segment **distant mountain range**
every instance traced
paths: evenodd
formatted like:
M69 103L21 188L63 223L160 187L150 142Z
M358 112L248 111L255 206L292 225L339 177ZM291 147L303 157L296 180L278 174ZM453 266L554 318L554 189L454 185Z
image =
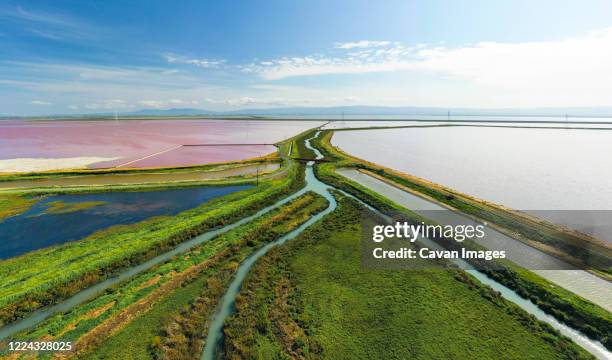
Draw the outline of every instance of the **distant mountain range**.
M566 116L607 116L612 116L612 107L570 107L510 109L449 108L431 107L394 107L372 106L343 106L339 107L295 107L277 108L245 109L230 111L214 111L202 109L189 108L160 110L156 109L146 109L119 114L125 116L166 116L189 115L217 115L221 116L244 115L260 116L271 115L279 116L284 115L373 115L446 115L450 112L451 116L469 115L478 116Z
M196 116L200 115L217 116L292 116L339 115L343 114L348 116L355 115L397 115L416 116L431 115L444 116L448 114L454 116L554 116L587 117L612 117L612 107L561 107L484 109L478 108L452 108L430 107L395 107L373 106L342 106L338 107L297 107L275 108L245 109L230 111L216 111L193 108L145 109L129 112L121 112L117 114L122 117L129 116ZM95 113L75 115L58 114L46 116L37 116L37 118L47 118L67 117L71 118L82 117L115 117L115 112L110 113ZM0 116L0 118L15 118L15 116Z

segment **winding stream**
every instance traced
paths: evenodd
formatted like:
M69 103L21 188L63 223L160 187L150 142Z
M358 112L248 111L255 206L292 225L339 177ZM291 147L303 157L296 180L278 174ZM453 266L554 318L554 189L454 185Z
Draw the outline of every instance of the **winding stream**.
M505 299L517 305L524 310L538 319L550 325L557 330L563 335L571 339L577 344L582 347L598 359L607 360L612 359L612 354L605 348L601 342L593 340L589 338L580 332L560 322L552 316L547 314L530 301L521 297L514 291L488 277L476 269L470 264L461 259L452 259L451 261L474 277L483 284L485 284L501 294ZM418 241L422 244L430 248L438 250L444 250L441 246L429 239L425 238L419 238Z
M167 252L159 255L145 262L125 270L112 277L83 290L68 298L54 305L36 310L26 317L6 325L0 329L0 340L3 340L19 332L33 327L55 314L61 312L65 312L86 301L93 298L110 287L147 270L158 264L162 263L181 253L185 252L193 247L231 230L259 217L272 210L304 194L308 190L304 188L297 192L283 199L278 201L274 204L264 208L252 215L244 218L236 222L217 229L206 232L190 240L184 242Z
M235 306L235 300L247 275L255 262L272 248L285 242L297 236L307 228L322 218L336 209L337 205L336 201L329 190L333 188L321 182L314 176L313 167L313 162L309 162L306 167L305 176L306 185L300 192L312 191L325 197L329 201L329 206L321 212L313 216L307 221L295 229L276 240L265 245L249 256L239 267L234 277L222 299L212 320L208 332L204 349L201 356L202 360L214 360L223 341L223 330L226 319L234 312ZM314 151L316 155L316 159L320 159L324 157L318 150L310 145L311 139L306 140L306 147ZM314 137L318 136L318 131Z
M306 187L295 193L284 198L269 206L262 209L250 216L243 218L236 222L217 229L206 232L192 239L178 245L170 251L159 255L141 264L128 268L114 276L83 290L68 298L53 305L36 310L26 317L4 326L0 328L0 341L8 338L20 332L33 327L55 314L65 312L82 303L93 298L112 286L126 280L155 266L171 259L171 258L207 241L255 219L278 207L283 205L302 195L306 192L310 190L320 193L326 192L323 188L325 185L321 183L317 184L313 183L314 176L312 172L311 164L310 163L306 173L306 183L311 185ZM276 176L287 171L289 166L273 175ZM292 143L289 150L291 152L293 145ZM333 197L329 194L328 200Z
M591 339L580 332L558 321L557 319L543 311L530 301L521 297L513 290L495 281L476 269L470 264L461 259L451 259L455 264L469 273L479 281L497 291L507 300L515 304L539 320L547 323L564 335L570 338L577 344L599 359L605 360L612 359L612 353L608 351L602 343ZM433 206L438 211L437 205L417 196L402 191L403 194L396 193L393 197L394 201L403 195L410 197L411 208L424 209L429 210L428 215L437 213L432 211ZM584 273L584 271L577 270L551 271L541 270L536 272L541 276L552 273L563 275L565 273L575 276L577 272ZM443 250L443 248L432 240L425 238L419 238L418 241L427 247L439 250ZM371 184L362 183L344 173L341 174L377 192L383 196L389 196L385 192L381 192L379 188L371 188ZM390 218L377 210L366 204L366 206L385 219ZM444 215L447 221L451 212L446 210L437 212ZM316 149L314 149L317 154L317 159L322 157L321 153ZM609 292L609 283L605 282L605 288ZM380 181L380 183L391 187L391 186ZM393 188L395 191L400 189ZM366 174L358 173L364 176ZM357 200L363 204L363 201ZM590 294L594 294L591 290ZM461 216L460 214L452 213Z
M509 260L574 293L600 306L608 311L612 311L612 284L607 281L588 272L577 268L561 260L528 245L487 226L484 239L474 238L475 242L491 250L505 250ZM449 209L417 195L412 194L379 179L353 169L338 169L337 173L366 187L425 217L442 224L459 225L477 225L476 221L465 215Z
M312 190L326 197L330 202L330 206L322 212L316 215L301 226L274 242L268 244L249 257L239 268L236 275L223 298L214 316L210 326L201 360L215 360L219 349L223 341L223 329L225 321L234 311L235 299L239 292L243 282L256 260L267 253L272 247L282 244L298 235L309 226L335 209L337 205L329 190L334 188L322 183L314 176L311 161L306 170L306 186L304 190ZM542 321L547 323L564 335L568 337L599 359L611 359L612 355L601 343L590 339L578 331L560 322L553 317L545 313L528 300L521 298L517 293L489 278L461 259L454 259L454 263L469 273L482 283L501 293L504 298L517 305L530 314ZM310 140L318 136L318 131L314 136L306 141L306 147L314 151L317 159L324 158L322 154L310 144ZM420 242L432 248L441 248L436 243L429 239L421 238ZM389 217L381 213L357 198L357 200L388 221Z
M312 191L325 197L330 202L328 207L291 232L286 234L277 240L262 247L243 262L238 269L236 275L222 299L214 316L208 332L206 344L200 359L213 360L223 340L223 328L225 320L233 311L236 297L245 278L256 260L267 253L273 247L282 244L298 235L304 230L331 212L335 210L337 204L329 190L334 188L319 181L314 175L312 161L306 168L305 180L306 184L303 189L261 210L254 214L222 228L210 231L183 243L171 250L137 266L128 269L113 277L86 289L55 305L33 312L30 316L0 328L0 340L5 339L19 332L37 325L54 314L67 311L73 307L92 298L111 286L142 272L216 236L242 225L302 195L308 191ZM577 331L559 322L551 316L546 314L529 301L522 298L513 291L488 278L461 260L455 260L456 264L466 270L480 281L498 291L507 299L542 321L547 323L600 359L612 359L612 354L606 350L601 343L589 339ZM306 140L306 147L314 151L318 160L324 156L317 149L312 147L310 143L310 139ZM433 241L426 239L420 239L428 246L433 247L437 246ZM359 201L370 209L375 211L386 219L389 218L361 201ZM319 135L318 131L313 138Z
M564 335L568 337L599 359L612 359L612 354L598 341L592 340L580 332L560 322L552 316L547 314L530 301L521 297L513 290L491 279L468 263L460 259L451 259L455 264L469 273L482 283L501 293L504 298L517 305L530 314L542 321L547 323ZM433 212L431 208L439 206L424 199L403 191L379 180L359 172L340 169L338 173L390 199L403 206L419 213L424 208L428 210L425 216L440 215L438 219L448 221L453 215L462 216L451 211L439 209ZM551 273L557 273L561 276L591 275L581 270L535 270L541 276ZM438 250L444 250L441 246L428 238L419 238L418 241L425 246ZM598 283L591 282L581 282L581 286L587 286L590 294L596 294L595 288ZM523 256L530 254L522 246L527 246L512 239L512 245L519 247ZM605 294L609 289L609 284L603 280L606 286L598 288ZM452 219L451 223L457 222L457 219ZM364 181L363 177L367 177L369 181ZM604 300L605 296L598 299ZM485 243L481 245L491 245Z

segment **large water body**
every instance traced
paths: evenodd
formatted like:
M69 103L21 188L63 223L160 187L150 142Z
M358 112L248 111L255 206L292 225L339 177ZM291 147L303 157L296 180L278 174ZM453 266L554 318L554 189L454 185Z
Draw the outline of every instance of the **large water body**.
M96 231L116 225L132 224L154 216L169 215L174 215L180 212L197 206L218 197L251 187L249 184L240 186L200 187L140 192L112 192L85 194L73 194L52 196L46 197L38 202L28 211L0 222L0 259L15 256L34 250L57 244L83 239ZM70 204L88 202L104 202L103 204L74 212L66 213L46 213L50 202L60 201Z
M430 127L426 128L414 128L335 132L331 142L350 154L372 162L417 176L479 198L519 210L525 210L547 219L612 242L612 231L610 217L612 206L612 162L607 158L612 152L612 132L606 130L549 129L470 127Z
M592 122L588 121L578 122L563 122L559 121L533 122L522 122L492 121L447 121L415 120L331 120L323 126L323 129L341 129L391 127L422 126L427 127L443 125L455 125L485 127L517 127L540 128L544 127L549 128L576 129L576 128L601 129L608 129L612 130L612 122Z
M194 119L135 120L48 120L40 121L8 120L0 121L0 172L16 172L33 170L26 160L45 159L50 169L71 168L82 166L65 164L69 159L100 158L87 166L92 168L123 167L151 167L184 166L216 162L223 162L246 159L271 153L277 150L271 144L287 139L303 131L324 124L320 121L240 120ZM180 146L197 144L226 144L223 146Z
M481 238L474 238L474 242L492 250L506 250L507 259L524 268L528 269L553 282L587 299L609 311L612 311L612 284L586 271L580 270L574 266L501 233L490 227L485 227L485 236ZM394 201L400 205L410 209L421 215L438 223L446 225L470 225L475 226L480 223L467 216L447 209L430 201L402 190L385 182L353 169L339 169L338 173Z
M579 123L612 123L612 117L595 117L573 116L568 113L568 117L562 116L510 116L488 115L430 115L408 114L380 115L382 114L355 115L336 113L335 114L313 115L279 115L269 116L269 118L284 119L307 120L344 120L348 121L353 120L359 121L368 120L376 121L383 120L397 121L395 120L422 121L439 121L443 122L448 121L501 122L532 122L553 123L555 122L570 123L574 122Z
M311 162L306 170L306 188L302 190L310 189L324 196L330 201L330 205L327 209L313 217L296 229L273 242L266 245L253 254L244 262L240 266L237 273L222 299L211 322L207 336L206 345L201 355L200 360L212 360L218 358L218 350L223 340L223 330L225 321L234 311L235 298L238 294L243 282L251 268L257 259L265 254L271 247L282 244L300 233L307 227L335 208L337 204L329 192L329 187L319 181L314 175ZM536 306L527 300L521 298L513 291L488 278L461 260L457 260L459 266L469 272L483 283L490 286L495 290L501 293L503 297L516 304L539 319L549 324L566 336L570 337L578 344L586 349L598 359L610 359L610 354L601 343L588 339L582 334L559 322L551 316L546 314ZM312 147L309 138L304 145L314 151L317 159L324 158L318 149ZM357 200L369 209L380 215L386 222L391 220L368 205ZM425 239L420 239L431 247L436 247L435 242ZM352 195L344 194L354 199ZM319 135L318 131L315 137Z
M36 325L55 313L68 310L94 296L109 287L150 268L155 265L165 261L185 251L195 245L211 239L215 236L235 228L264 214L272 209L282 205L300 196L308 190L312 190L319 193L324 192L328 187L315 179L310 163L306 175L307 187L296 193L279 201L275 204L262 209L255 214L228 225L222 228L213 230L181 244L169 252L160 255L144 263L128 269L117 276L113 277L80 292L70 298L50 307L37 310L29 317L6 326L0 329L0 339L4 339L18 332ZM609 353L600 343L593 341L549 316L528 301L519 297L511 290L506 288L474 270L468 270L482 282L491 286L506 298L515 303L539 319L548 323L564 335L570 337L594 355L599 359L609 359ZM233 302L230 294L226 294L223 299L227 302L216 316L215 322L223 324L225 317L230 313ZM222 325L208 343L215 347L222 333ZM209 355L214 355L214 350L205 348L201 358L206 359ZM318 159L323 157L319 151L313 148ZM301 229L305 228L313 222L309 221L301 226ZM308 140L305 146L312 148ZM466 263L462 268L470 268ZM286 236L280 240L285 241ZM365 206L373 210L369 205ZM320 213L320 217L325 213Z

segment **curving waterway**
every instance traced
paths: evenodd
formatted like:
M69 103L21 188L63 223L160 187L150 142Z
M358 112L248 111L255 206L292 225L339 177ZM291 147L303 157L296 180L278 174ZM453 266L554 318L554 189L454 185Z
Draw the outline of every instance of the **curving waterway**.
M234 309L235 299L246 276L257 259L264 255L273 247L282 244L298 235L308 227L334 210L337 204L329 190L334 189L318 180L314 175L312 162L307 165L305 178L306 184L303 189L261 210L254 214L222 228L210 231L179 245L175 248L146 262L126 270L115 276L84 290L69 298L55 305L34 312L28 317L0 328L0 340L6 339L19 332L35 326L49 317L59 312L64 312L94 297L111 286L127 279L192 248L193 247L246 223L302 195L308 191L313 191L325 197L329 202L329 207L314 216L299 227L275 241L262 247L243 262L238 269L236 275L223 298L213 318L207 336L206 345L202 352L201 359L210 360L214 359L223 340L223 330L224 322ZM589 339L579 332L559 322L551 316L546 314L527 300L523 299L513 291L488 278L461 260L457 260L456 264L465 269L480 281L485 284L500 292L503 297L516 304L542 321L547 323L600 359L610 359L612 354L606 350L601 343ZM324 156L317 149L312 147L310 143L310 139L306 140L306 146L315 152L317 160ZM362 201L359 201L371 210L375 211L385 219L390 219ZM432 248L438 245L427 239L420 239ZM319 135L318 131L313 138Z
M200 359L209 360L214 360L223 342L223 331L225 320L235 311L235 300L248 273L256 261L274 247L282 244L291 239L295 238L307 228L322 218L336 209L337 205L336 201L330 192L331 187L321 182L314 176L313 167L313 162L308 162L305 173L305 186L300 192L312 191L323 196L328 200L329 204L327 208L321 212L313 216L307 221L297 228L276 240L265 245L249 256L239 267L234 277L222 299L212 320L208 332L204 349ZM306 147L314 151L316 155L316 159L320 159L324 157L318 150L310 145L311 139L306 140ZM314 137L318 136L318 131Z
M547 314L530 301L521 297L514 291L488 277L463 260L459 259L452 259L453 263L465 270L481 282L499 292L504 298L517 305L540 320L547 323L564 335L568 337L599 359L612 359L612 354L600 342L590 339L580 332L560 322L552 316ZM363 173L350 169L338 169L338 173L403 206L434 220L452 224L468 224L472 220L463 215L450 211L422 198L399 189ZM611 288L608 282L582 270L536 270L535 273L551 281L562 284L566 287L576 290L599 303L605 308L610 308ZM532 265L532 261L546 261L553 262L548 266L572 266L568 264L556 264L559 260L504 235L492 229L487 229L487 236L480 244L484 246L496 245L508 250L509 255L513 261ZM437 250L444 250L441 246L429 239L419 238L419 243Z
M223 298L211 322L201 360L215 360L223 340L223 329L225 321L234 311L235 299L239 292L243 282L256 260L267 253L272 247L282 244L298 235L309 226L335 209L337 205L329 190L334 188L319 181L314 175L312 168L312 163L309 163L306 172L306 189L314 191L326 197L330 202L330 206L322 212L316 215L303 225L274 242L268 244L252 255L240 266L236 275ZM600 342L592 340L581 333L562 323L544 312L531 302L522 298L514 291L496 282L472 267L471 265L457 258L454 263L467 271L482 283L501 293L503 297L517 305L540 320L547 323L578 344L599 359L610 359L612 355ZM319 131L311 138L306 140L306 147L314 151L318 160L324 157L319 150L311 146L310 141L318 136ZM352 196L348 195L379 215L388 222L390 218L362 201ZM428 239L419 239L423 243L432 248L441 248L436 243ZM343 191L339 191L346 195Z
M492 228L487 226L484 238L473 238L475 242L492 250L505 250L508 259L520 266L536 273L546 279L602 307L608 311L612 311L612 284L609 282L586 271L581 270L566 262L512 238ZM470 217L448 209L416 195L412 194L369 175L353 169L338 169L337 173L366 187L425 217L442 224L457 225L478 225Z
M147 270L154 266L169 260L173 257L187 251L193 247L240 226L255 219L280 206L304 194L307 190L303 189L277 202L260 210L256 213L224 227L209 231L180 244L168 252L159 255L143 263L127 269L104 281L85 289L70 297L54 305L34 311L27 317L6 325L0 329L0 340L4 340L22 331L33 327L55 314L61 312L65 312L80 304L95 297L110 287Z

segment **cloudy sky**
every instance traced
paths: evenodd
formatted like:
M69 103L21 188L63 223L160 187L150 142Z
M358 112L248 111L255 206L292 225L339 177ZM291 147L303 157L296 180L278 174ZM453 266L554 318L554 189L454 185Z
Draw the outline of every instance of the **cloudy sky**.
M78 1L74 0L8 1L0 3L0 114L21 115L126 111L148 108L199 108L217 110L267 107L361 105L466 107L497 108L501 107L610 106L612 97L612 0L540 0L454 1L450 0L354 1L315 0L295 1L154 1Z

